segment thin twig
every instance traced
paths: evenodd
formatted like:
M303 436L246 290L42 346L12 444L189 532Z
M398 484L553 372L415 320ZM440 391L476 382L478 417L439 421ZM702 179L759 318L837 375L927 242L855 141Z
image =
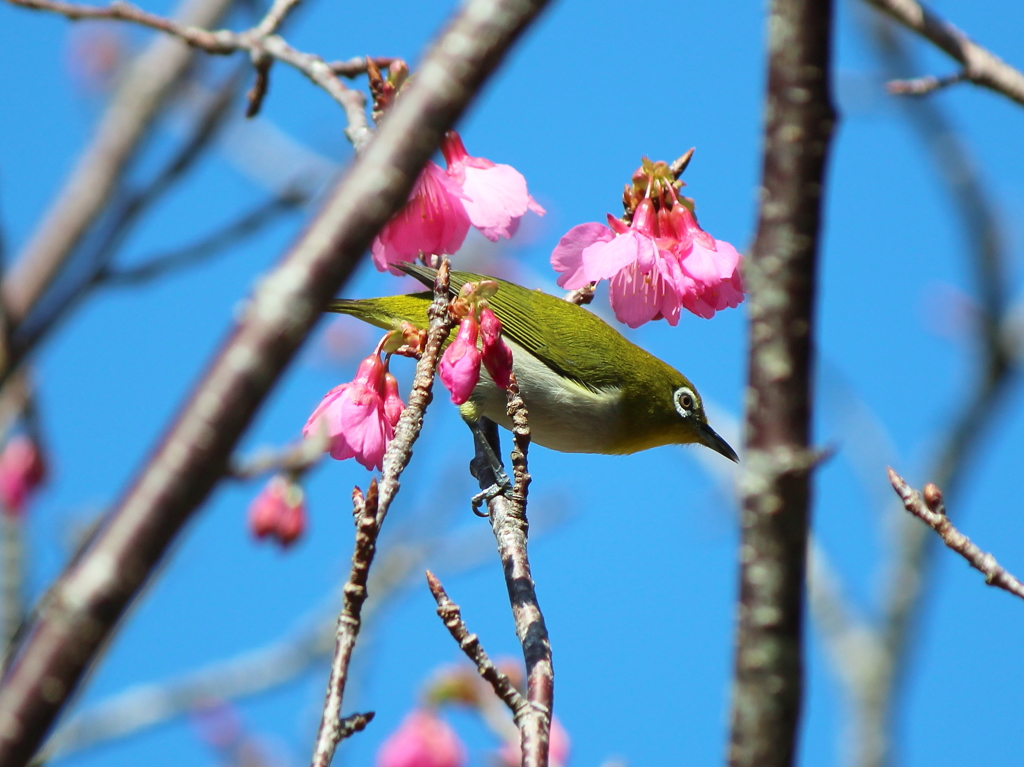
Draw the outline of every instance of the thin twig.
M964 81L967 74L962 71L942 77L930 76L901 80L891 80L885 85L889 94L896 95L922 96Z
M550 722L553 709L554 679L551 648L544 619L538 602L528 556L528 521L526 515L527 492L530 481L527 462L527 454L530 438L527 409L519 393L518 384L513 373L508 392L508 414L512 418L514 447L512 452L513 488L507 495L497 495L488 502L489 517L502 563L517 635L522 647L527 674L527 706L516 712L514 718L520 732L523 767L546 767L548 762ZM492 478L480 474L481 487L485 489Z
M87 552L61 575L48 592L10 670L0 686L0 765L23 767L32 756L133 599L170 548L182 526L220 480L238 440L332 298L356 268L377 232L403 204L427 160L513 43L545 5L544 0L469 0L445 29L371 143L335 187L278 267L258 286L248 306L156 448L110 514Z
M360 92L348 89L320 56L295 50L279 36L262 31L263 22L246 31L212 30L152 14L122 0L115 0L106 7L66 2L62 0L6 0L11 4L26 8L57 13L73 20L90 19L125 21L163 32L211 55L228 55L241 51L248 52L256 68L257 82L250 94L248 112L255 114L266 91L270 57L296 69L329 94L344 109L348 122L345 133L358 152L365 147L371 136L365 111L365 98Z
M95 283L111 287L132 287L147 283L182 269L196 265L222 253L228 248L258 233L266 226L277 221L278 217L294 210L306 200L305 195L298 195L274 198L260 203L251 210L223 227L206 235L196 242L178 249L141 258L138 263L122 267L109 266L95 276Z
M490 684L496 694L509 708L515 716L521 716L523 711L529 704L507 676L496 667L483 648L477 635L470 632L462 618L460 608L449 597L439 579L428 569L426 576L429 588L437 603L437 613L461 649L476 666L480 676Z
M1006 96L1024 106L1024 73L1007 64L991 52L975 43L961 31L915 0L864 0L873 6L933 43L964 66L963 79L991 89Z
M811 497L811 469L821 458L810 447L812 357L817 260L826 164L835 118L830 90L832 3L827 0L772 0L768 21L768 76L764 152L758 231L744 275L750 297L749 364L744 457L740 482L742 492L739 613L737 624L729 756L730 767L788 767L795 763L803 684L803 604L806 551Z
M422 428L424 413L432 398L432 386L443 343L449 336L454 321L449 312L449 262L444 258L435 278L434 299L428 312L430 323L424 349L417 364L408 406L404 409L384 459L380 485L374 479L364 499L357 489L353 497L357 531L350 575L343 589L343 606L338 619L336 648L331 667L325 702L311 761L312 767L329 767L338 744L345 735L339 721L350 661L361 626L360 612L367 595L366 584L376 547L376 541L390 505L400 485L399 479L411 458L413 446Z
M994 556L983 551L955 528L947 517L941 491L934 483L926 484L922 494L910 487L891 467L887 470L891 484L903 502L906 510L923 521L938 534L947 547L958 553L973 567L983 574L988 585L1000 588L1024 600L1024 585L997 562Z
M380 528L377 519L377 482L373 479L364 497L357 487L353 494L354 513L356 521L356 535L350 574L343 588L343 605L337 620L336 635L336 646L331 665L326 698L312 758L312 767L329 767L338 744L349 734L342 723L341 712L349 664L361 626L361 607L367 596L366 586Z
M17 510L0 509L0 633L0 654L6 655L11 643L24 619L24 571L25 563L23 519Z

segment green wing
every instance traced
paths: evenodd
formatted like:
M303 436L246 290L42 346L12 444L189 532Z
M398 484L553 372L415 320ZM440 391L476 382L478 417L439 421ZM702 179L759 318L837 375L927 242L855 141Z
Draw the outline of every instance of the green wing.
M588 310L537 290L531 290L509 282L471 273L452 271L451 276L451 292L454 296L466 282L493 279L500 285L499 290L487 301L502 322L504 333L514 342L541 360L554 371L594 390L606 389L623 386L622 376L614 371L632 372L646 360L656 359L626 339L616 330ZM399 268L428 285L433 285L434 270L412 264L399 264ZM430 293L404 297L423 301L422 315L424 319Z

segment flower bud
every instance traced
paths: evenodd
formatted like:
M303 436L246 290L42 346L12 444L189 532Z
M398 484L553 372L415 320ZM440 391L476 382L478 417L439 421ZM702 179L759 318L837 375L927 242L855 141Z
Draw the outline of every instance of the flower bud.
M460 405L467 401L478 381L481 362L481 353L477 348L478 324L475 316L471 313L461 321L456 339L447 348L438 367L438 372L444 385L450 390L452 403Z
M46 467L42 456L34 440L28 436L21 434L9 440L0 454L0 500L3 504L3 512L10 516L18 516L24 511L28 498L46 479Z
M502 326L500 320L489 307L484 307L481 312L480 324L482 341L482 361L488 373L496 385L503 389L508 389L513 362L512 351L502 338Z
M251 531L256 538L273 537L283 547L287 547L297 540L305 530L306 522L306 515L303 489L298 484L282 475L274 476L253 501L249 509L249 525Z
M397 379L390 372L386 372L384 379L384 411L388 420L393 427L397 426L400 417L405 407L400 395Z

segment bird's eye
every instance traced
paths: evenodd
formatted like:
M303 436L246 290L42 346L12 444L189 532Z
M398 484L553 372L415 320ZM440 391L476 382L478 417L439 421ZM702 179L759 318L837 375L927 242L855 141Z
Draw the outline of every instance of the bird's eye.
M682 387L674 393L674 400L676 408L680 415L684 417L690 416L695 402L695 397L692 391L686 387Z

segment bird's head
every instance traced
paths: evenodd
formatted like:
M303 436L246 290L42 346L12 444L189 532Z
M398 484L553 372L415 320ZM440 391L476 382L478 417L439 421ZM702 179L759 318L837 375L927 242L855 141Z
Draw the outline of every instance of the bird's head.
M739 460L735 451L708 423L701 397L691 382L679 372L656 357L645 354L643 359L636 361L622 389L621 411L622 410L620 452L629 453L666 444L701 444L735 462Z

